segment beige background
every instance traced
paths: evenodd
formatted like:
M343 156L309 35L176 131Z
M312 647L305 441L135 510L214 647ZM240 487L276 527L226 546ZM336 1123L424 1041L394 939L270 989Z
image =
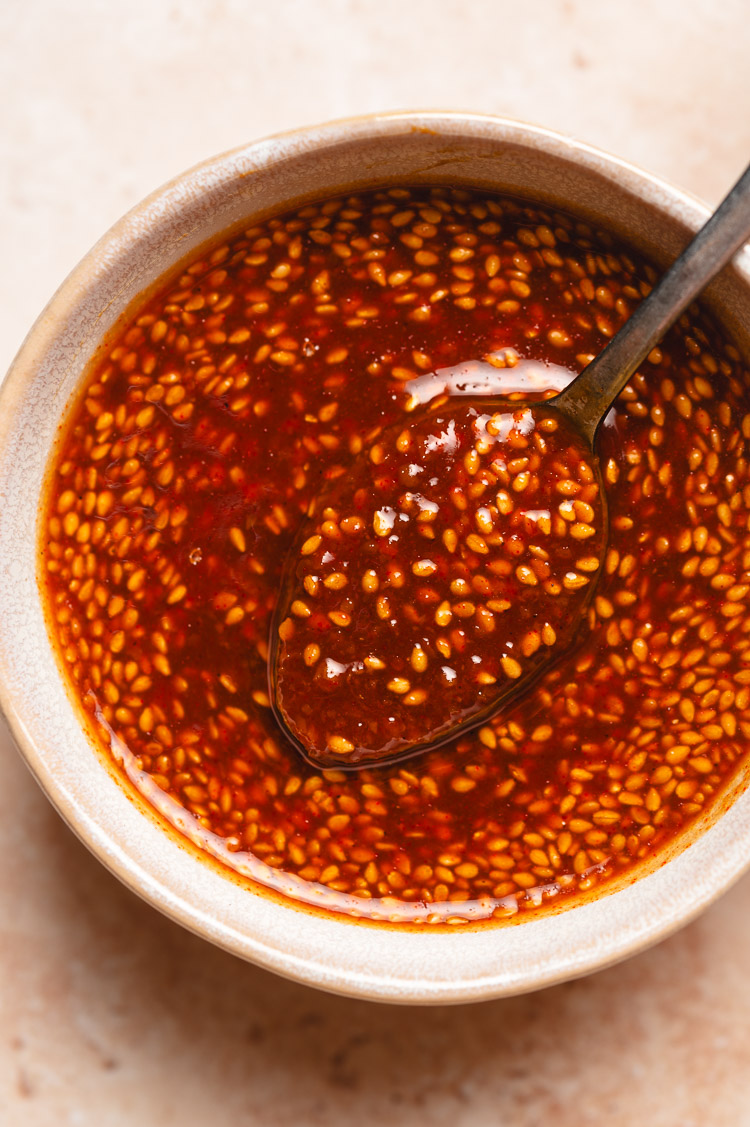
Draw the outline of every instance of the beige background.
M381 1007L326 996L245 965L181 931L122 888L87 854L48 806L0 728L0 1126L213 1124L279 1127L350 1124L449 1125L719 1127L750 1124L750 875L693 925L652 951L597 976L520 999L429 1011ZM276 0L109 0L0 0L0 250L4 264L0 294L0 373L5 371L25 332L59 282L107 226L153 187L203 157L269 132L354 113L393 108L456 108L508 114L563 130L639 163L715 204L750 157L750 8L746 0Z

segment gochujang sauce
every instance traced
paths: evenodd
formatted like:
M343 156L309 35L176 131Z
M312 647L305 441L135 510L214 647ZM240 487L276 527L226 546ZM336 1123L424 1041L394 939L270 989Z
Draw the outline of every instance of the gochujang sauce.
M161 815L211 854L270 889L329 911L413 924L499 919L575 898L638 868L712 805L745 755L750 731L749 377L734 346L699 309L682 318L623 391L597 440L611 531L581 641L509 711L435 752L380 769L318 770L305 764L275 725L268 694L269 631L281 569L302 515L326 479L349 469L381 428L415 420L435 398L466 394L539 395L562 387L605 345L655 281L654 269L608 234L544 207L463 190L398 187L322 202L258 224L202 254L132 316L89 376L56 452L42 516L42 579L52 633L72 689L108 754ZM412 656L405 693L384 690L383 715L392 716L444 666L467 676L487 594L470 567L444 609L445 629ZM325 712L325 658L312 647L299 668L298 689ZM399 605L403 576L382 567L373 596Z
M389 764L458 734L456 724L475 727L512 701L574 643L601 570L605 518L596 456L546 404L441 398L410 424L385 431L314 500L315 512L302 525L283 572L271 629L270 679L278 723L314 767ZM312 668L316 692L309 692Z

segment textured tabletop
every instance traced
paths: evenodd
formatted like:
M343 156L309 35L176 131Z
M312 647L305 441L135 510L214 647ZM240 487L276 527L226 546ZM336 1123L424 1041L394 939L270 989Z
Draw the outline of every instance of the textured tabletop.
M350 1124L595 1127L725 1127L750 1124L750 875L699 920L648 953L590 978L518 999L436 1010L399 1009L327 996L246 965L187 934L124 889L79 844L41 795L2 728L0 740L0 1121L2 1127L211 1124L280 1127ZM384 109L452 108L505 114L559 129L616 153L715 203L742 170L750 154L750 27L747 0L525 0L178 0L72 0L4 0L0 6L0 249L6 266L0 305L0 373L5 371L30 324L63 277L111 223L155 186L202 158L270 132L346 115Z

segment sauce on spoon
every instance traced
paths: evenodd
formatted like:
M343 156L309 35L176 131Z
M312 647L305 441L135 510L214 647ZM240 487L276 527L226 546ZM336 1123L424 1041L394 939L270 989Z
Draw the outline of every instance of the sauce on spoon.
M289 567L277 610L276 652L272 656L276 698L292 735L307 757L321 763L355 764L397 758L450 737L457 724L480 720L515 692L520 679L527 683L571 646L595 586L605 542L603 500L596 459L559 413L542 402L517 406L489 401L449 401L443 395L409 427L392 429L376 437L350 473L336 479L319 499L297 542L295 567Z

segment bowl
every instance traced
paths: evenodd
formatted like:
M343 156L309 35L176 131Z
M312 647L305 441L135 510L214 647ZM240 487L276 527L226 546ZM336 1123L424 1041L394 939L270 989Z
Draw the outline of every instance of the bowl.
M104 337L137 297L193 250L243 219L261 218L292 205L345 190L392 182L445 183L490 188L556 205L612 230L658 263L668 263L709 214L699 202L645 172L579 142L536 127L494 117L455 113L407 113L348 120L268 138L212 159L179 176L134 208L98 242L57 292L28 335L0 391L0 702L23 757L57 810L86 845L127 886L165 914L207 940L275 972L322 989L375 1000L406 1003L458 1003L522 993L603 968L663 938L705 908L747 868L750 861L750 798L745 767L719 801L670 848L610 892L516 924L433 931L400 929L321 914L249 885L211 861L171 830L122 783L93 744L64 683L48 636L36 574L39 499L49 458L67 406ZM743 251L706 292L706 301L746 354L750 356L750 253Z

